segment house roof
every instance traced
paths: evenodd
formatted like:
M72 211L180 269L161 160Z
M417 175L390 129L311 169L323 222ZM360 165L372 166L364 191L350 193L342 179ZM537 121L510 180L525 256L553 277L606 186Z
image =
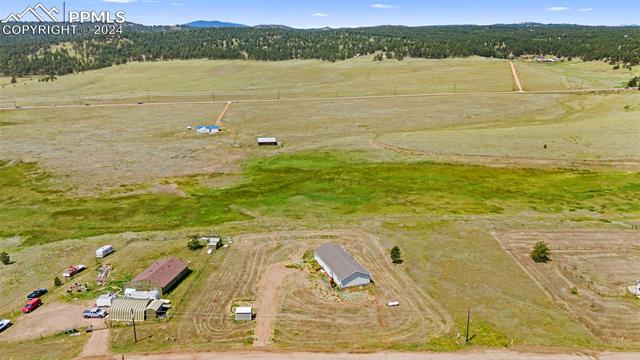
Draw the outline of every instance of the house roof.
M325 243L316 250L316 253L338 278L341 281L356 273L360 273L371 276L370 275L369 271L356 260L339 244L331 243Z
M152 310L157 312L164 304L161 300L155 299L157 300L153 300L146 306L145 311L148 310Z
M252 308L250 307L236 307L235 312L237 314L247 314L252 313Z
M196 129L209 129L211 130L220 129L220 126L214 125L200 125L202 126L197 126Z
M133 280L133 282L142 281L147 281L161 288L165 288L168 285L179 275L188 268L188 264L176 258L170 257L172 258L167 258L156 261L141 273L136 276Z

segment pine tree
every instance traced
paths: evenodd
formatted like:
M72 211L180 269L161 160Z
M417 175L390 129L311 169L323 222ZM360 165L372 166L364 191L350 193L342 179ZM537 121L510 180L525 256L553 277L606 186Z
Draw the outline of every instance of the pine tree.
M531 252L531 257L534 262L539 263L545 263L550 261L550 257L551 253L550 249L547 244L543 241L538 241L534 246Z
M402 263L403 261L401 257L401 252L400 248L396 245L391 249L390 255L393 262L394 263Z

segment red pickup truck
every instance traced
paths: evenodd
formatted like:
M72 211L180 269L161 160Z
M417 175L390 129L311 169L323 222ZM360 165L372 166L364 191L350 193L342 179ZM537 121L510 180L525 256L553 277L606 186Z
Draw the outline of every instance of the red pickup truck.
M35 297L37 298L32 299L22 308L22 312L25 313L29 313L33 311L42 305L41 299L39 297Z

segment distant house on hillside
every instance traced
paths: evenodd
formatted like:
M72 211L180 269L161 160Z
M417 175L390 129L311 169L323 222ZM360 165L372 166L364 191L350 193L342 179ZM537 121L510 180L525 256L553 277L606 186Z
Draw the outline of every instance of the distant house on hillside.
M367 269L356 260L340 245L333 243L328 243L319 247L315 252L314 258L318 263L340 288L344 288L353 286L368 285L371 281L371 275Z
M188 274L188 264L174 257L156 261L145 270L134 278L129 284L129 287L139 290L155 290L159 291L161 295L172 289L176 285Z

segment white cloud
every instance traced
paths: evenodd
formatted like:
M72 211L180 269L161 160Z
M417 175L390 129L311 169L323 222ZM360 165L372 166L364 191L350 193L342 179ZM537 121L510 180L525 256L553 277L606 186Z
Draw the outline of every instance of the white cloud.
M124 4L125 3L133 3L137 1L138 0L102 0L103 2L112 3L120 3Z
M549 7L544 10L548 11L564 11L569 10L569 8L564 6L556 6L552 7Z
M185 4L177 2L174 2L169 4L172 6L182 6Z
M328 17L329 15L329 14L322 12L317 12L310 15L313 17Z
M371 8L382 9L391 9L395 8L395 6L388 4L375 3L370 5Z
M588 12L593 10L593 8L583 8L579 10L582 12Z

